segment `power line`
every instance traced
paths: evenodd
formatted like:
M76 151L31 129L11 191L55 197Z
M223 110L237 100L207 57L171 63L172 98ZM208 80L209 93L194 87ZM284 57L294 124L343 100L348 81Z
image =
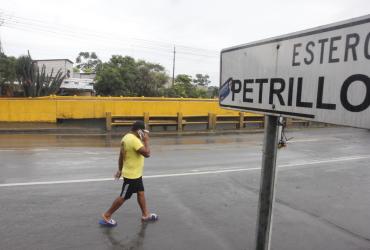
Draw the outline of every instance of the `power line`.
M110 44L115 49L121 49L135 51L137 50L146 52L150 51L152 53L161 54L163 58L165 54L167 59L173 53L172 85L174 82L175 73L176 53L182 62L187 61L194 61L195 57L197 61L202 60L214 60L219 60L219 51L217 51L181 45L176 45L176 47L172 44L165 42L135 38L125 37L121 37L116 34L110 34L101 32L97 33L94 31L86 29L84 30L80 30L75 27L63 25L54 25L40 20L21 17L2 13L0 8L0 20L3 24L1 27L35 33L43 33L50 36L66 38L70 40L83 40L81 41L91 40L95 43L102 44L105 51Z
M67 37L74 40L83 40L87 39L87 38L80 35L81 34L77 35L72 34L57 32L49 30L46 30L42 28L38 27L30 27L26 25L22 24L17 24L9 22L8 22L3 26L9 28L16 29L24 31L28 31L30 32L32 31L41 32L54 35L56 36ZM153 50L157 52L160 51L167 53L173 53L169 50L171 49L156 47L158 46L147 45L143 45L137 44L133 45L130 43L123 41L119 42L117 39L115 42L115 39L110 39L102 37L96 37L93 42L97 42L97 40L104 41L105 45L107 43L114 45L118 44L116 43L123 44L127 44L131 47L144 48L144 49ZM184 51L178 51L179 54L194 56L199 57L207 57L209 58L218 59L218 55L200 54L200 53Z
M80 31L80 29L78 33L73 31L76 27L70 27L58 25L58 26L45 25L45 22L40 20L25 18L17 16L4 14L2 18L6 23L7 26L13 28L19 28L36 30L42 32L50 33L59 34L73 38L80 37L86 37L104 39L116 39L110 34L101 35L94 33L88 32L88 30ZM197 56L201 56L218 57L218 51L214 51L206 49L202 49L198 48L181 45L177 45L177 49L182 49L177 53L183 54L187 54ZM125 40L129 42L141 43L140 45L136 44L135 46L144 46L151 47L154 49L164 49L168 51L171 45L168 43L149 40L134 38L123 37L119 41Z
M25 21L25 20L32 24L38 23L36 24L39 25L46 27L50 27L52 26L45 26L45 22L40 20L27 18L11 15L6 14L5 16L18 22L21 20L21 21ZM172 44L165 42L150 40L145 39L133 38L126 37L125 39L127 39L144 42L154 43L158 45L158 44L166 47L172 46ZM178 47L182 47L185 49L189 49L201 51L207 51L213 53L218 53L218 51L215 51L207 49L198 48L187 46L182 45L178 45ZM75 29L75 27L69 26L65 26L58 25L57 28L61 30L62 29L70 31L71 29ZM96 35L95 31L90 31L93 33L89 33L85 32L88 31L86 28L83 32L87 34L92 34ZM54 29L57 27L52 27Z
M106 48L108 44L112 47L114 46L115 49L122 49L128 51L134 51L138 50L140 51L154 53L156 54L169 55L173 53L170 50L158 49L154 47L150 46L137 45L133 46L134 45L129 44L125 47L124 44L111 43L113 42L94 41L100 43L104 45L104 48ZM196 57L198 58L202 58L208 60L219 60L219 57L206 55L197 54L193 53L185 52L178 51L179 56L180 54L182 59L192 58ZM6 25L5 27L19 30L28 32L37 31L39 30L35 29L28 29L23 27ZM58 33L53 35L55 35L59 37ZM76 37L71 37L72 39L76 39ZM62 37L66 37L64 36L62 35Z

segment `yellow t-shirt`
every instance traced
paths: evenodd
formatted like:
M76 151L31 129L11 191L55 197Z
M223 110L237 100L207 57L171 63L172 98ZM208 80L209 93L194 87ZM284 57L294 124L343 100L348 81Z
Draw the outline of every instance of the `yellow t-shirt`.
M142 147L143 147L143 144L141 140L134 135L130 133L127 133L122 139L120 144L124 144L124 153L125 155L123 167L122 176L126 178L133 179L139 178L142 176L143 172L144 162L144 158L141 154L136 151Z

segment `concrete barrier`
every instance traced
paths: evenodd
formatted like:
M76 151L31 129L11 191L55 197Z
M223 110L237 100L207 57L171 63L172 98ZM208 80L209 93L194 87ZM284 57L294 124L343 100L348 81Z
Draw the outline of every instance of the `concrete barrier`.
M11 122L56 122L57 118L57 112L55 102L54 100L26 99L5 99L1 98L0 101L0 121Z
M178 118L179 112L183 117L200 116L205 116L209 117L209 114L214 114L216 119L219 117L240 117L240 112L222 109L219 107L217 99L172 98L142 97L94 97L72 96L67 97L57 96L47 96L49 97L27 98L0 98L0 122L47 122L56 123L58 119L99 119L106 118L106 114L110 113L112 117L117 116L136 116L140 117L147 113L152 117L173 117ZM247 112L243 112L243 117L254 116L263 116ZM182 126L181 123L176 122L177 126Z

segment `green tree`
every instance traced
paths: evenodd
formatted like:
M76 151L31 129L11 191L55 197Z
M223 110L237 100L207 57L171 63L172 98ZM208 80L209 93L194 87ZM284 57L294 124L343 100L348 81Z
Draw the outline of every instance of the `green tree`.
M208 86L207 95L210 98L215 98L219 96L219 87L214 86L210 86L209 88Z
M201 86L208 87L208 86L211 81L209 79L209 75L205 74L205 75L200 74L196 74L195 77L196 77L193 81L194 84L197 85Z
M177 75L175 79L175 83L180 84L184 84L188 86L191 86L192 78L191 76L184 74L180 74L178 75Z
M9 83L11 86L17 77L16 76L16 58L14 57L9 57L5 55L6 54L0 52L0 89L7 83ZM1 95L1 91L0 93Z
M203 98L207 97L207 92L204 90L198 88L194 85L192 83L193 81L190 75L180 74L175 78L174 85L174 86L164 90L164 96L170 97L174 97L195 98Z
M101 61L98 57L95 52L80 52L77 57L76 60L76 64L77 64L76 68L79 70L80 70L85 73L95 73L100 66L102 62Z
M164 90L164 95L168 97L189 97L193 95L194 94L192 90L193 87L191 83L192 81L191 76L183 74L178 74L180 75L177 75L174 81L174 85L169 88Z
M127 56L114 55L108 62L102 64L100 68L97 71L95 89L98 95L123 96L159 96L164 84L168 81L168 77L163 66L141 60L136 61L134 58Z

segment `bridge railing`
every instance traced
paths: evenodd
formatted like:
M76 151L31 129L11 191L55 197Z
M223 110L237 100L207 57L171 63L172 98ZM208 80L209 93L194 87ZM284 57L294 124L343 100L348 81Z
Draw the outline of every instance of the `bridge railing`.
M234 125L236 128L241 129L250 126L256 127L256 126L260 128L264 126L264 117L258 114L254 114L241 112L235 115L228 115L211 113L205 114L199 114L185 115L181 112L178 112L177 115L152 115L148 112L145 112L141 115L135 115L131 116L125 115L114 115L110 112L106 112L106 127L107 131L111 131L112 127L123 126L130 126L137 120L144 120L145 124L150 128L156 126L160 126L164 127L171 126L175 126L177 131L183 131L185 126L194 125L205 125L208 130L213 130L217 128L217 125Z

